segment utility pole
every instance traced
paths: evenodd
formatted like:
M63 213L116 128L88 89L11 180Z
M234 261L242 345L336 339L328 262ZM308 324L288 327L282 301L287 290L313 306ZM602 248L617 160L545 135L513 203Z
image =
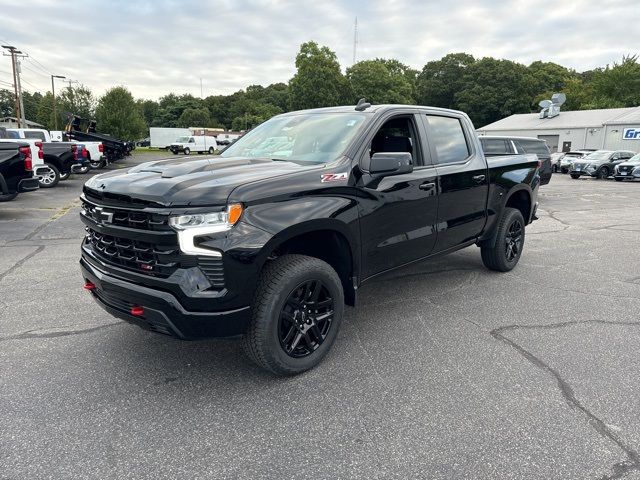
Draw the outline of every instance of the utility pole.
M56 100L55 93L54 78L65 79L67 78L65 76L57 75L51 75L52 94L53 96L53 108L54 120L55 130L57 130L58 126L58 120L56 108Z
M22 102L19 75L20 73L17 58L25 57L27 56L13 46L7 45L2 45L2 47L10 52L8 55L3 52L3 56L11 56L14 85L15 101L15 114L19 128L27 126L20 120L25 118L21 108Z
M356 62L357 47L358 41L358 27L357 16L355 17L354 32L353 53L353 64L357 63Z
M20 112L20 117L22 122L23 128L27 128L25 112L22 93L20 77L21 71L21 65L19 60L16 60L17 84L18 96L19 100Z

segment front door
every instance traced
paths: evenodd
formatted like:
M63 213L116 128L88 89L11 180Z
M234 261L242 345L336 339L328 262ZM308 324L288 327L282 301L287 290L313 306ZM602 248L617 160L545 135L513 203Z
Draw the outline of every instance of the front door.
M438 203L436 171L430 160L430 155L425 145L413 112L385 118L380 127L371 132L366 149L362 154L370 156L377 152L408 152L412 154L415 169L411 173L380 178L361 184L361 198L359 204L363 265L363 278L367 277L429 255L432 251L436 240L436 225Z

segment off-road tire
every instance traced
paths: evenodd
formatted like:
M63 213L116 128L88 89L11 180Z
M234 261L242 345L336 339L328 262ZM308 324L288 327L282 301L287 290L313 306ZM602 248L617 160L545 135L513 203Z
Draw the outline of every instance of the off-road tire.
M191 152L189 148L184 148L183 152L185 156L186 155L190 155Z
M483 263L488 269L497 271L506 272L511 270L517 265L523 249L525 241L525 222L521 212L517 209L508 207L504 210L498 225L496 241L493 247L481 247L481 255ZM521 242L518 253L511 261L507 257L506 246L510 228L516 220L521 224Z
M318 365L330 350L339 330L344 311L344 294L341 282L335 270L327 263L317 258L294 254L280 257L266 264L261 272L252 307L250 324L243 338L243 350L248 357L259 366L277 375L293 375L301 373ZM321 281L329 292L333 300L333 319L326 337L320 346L306 357L294 358L288 355L281 345L278 333L279 320L283 308L291 293L303 282L316 279Z

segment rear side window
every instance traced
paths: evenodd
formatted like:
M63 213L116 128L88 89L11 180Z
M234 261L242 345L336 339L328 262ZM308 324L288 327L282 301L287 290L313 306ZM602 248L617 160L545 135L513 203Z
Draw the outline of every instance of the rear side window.
M25 131L24 134L24 138L33 139L37 139L42 141L46 141L43 133L42 132L32 131Z
M524 140L518 140L518 142L524 151L526 153L533 154L537 154L539 158L546 158L550 157L550 153L548 148L545 142L537 140L530 140L532 141Z
M470 156L470 151L461 122L458 118L432 115L426 115L429 126L429 141L435 146L437 163L441 164L459 162L466 160Z
M485 154L492 154L505 155L511 152L509 148L506 141L499 139L492 139L480 138Z

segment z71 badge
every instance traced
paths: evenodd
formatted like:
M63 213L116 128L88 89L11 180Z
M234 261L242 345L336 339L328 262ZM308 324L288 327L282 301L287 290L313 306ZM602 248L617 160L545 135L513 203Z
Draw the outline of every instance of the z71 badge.
M332 173L322 174L321 177L321 182L323 183L337 181L343 180L347 180L348 176L347 172L343 173Z

